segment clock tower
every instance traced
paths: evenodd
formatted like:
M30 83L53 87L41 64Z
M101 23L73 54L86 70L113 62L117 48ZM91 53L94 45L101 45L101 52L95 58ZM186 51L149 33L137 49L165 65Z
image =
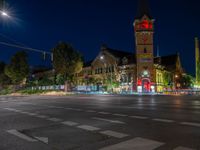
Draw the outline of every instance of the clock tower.
M147 2L147 0L139 0L139 7L138 14L134 22L135 39L136 51L136 57L137 63L136 61L137 67L137 91L140 92L146 93L155 91L154 86L154 62L153 45L154 25L154 20L151 16L149 12L149 8Z

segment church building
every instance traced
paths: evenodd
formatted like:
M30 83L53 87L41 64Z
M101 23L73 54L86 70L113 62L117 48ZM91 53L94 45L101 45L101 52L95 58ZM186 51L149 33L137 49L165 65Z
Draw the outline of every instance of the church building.
M90 87L89 90L92 91L101 91L99 90L114 92L122 92L130 93L134 92L145 93L149 93L169 91L176 89L181 88L180 79L183 73L183 71L179 55L178 53L172 55L166 56L154 56L154 30L155 32L154 23L155 21L149 12L149 8L146 0L140 0L139 9L138 13L133 23L135 42L135 48L134 53L113 49L105 45L101 46L99 53L96 58L89 62L85 63L83 69L81 73L77 74L77 85L86 85Z

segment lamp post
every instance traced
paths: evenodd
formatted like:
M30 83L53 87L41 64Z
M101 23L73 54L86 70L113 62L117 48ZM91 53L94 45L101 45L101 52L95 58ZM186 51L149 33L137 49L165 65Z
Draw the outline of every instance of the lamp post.
M100 59L103 63L106 70L106 66L107 67L105 63L105 58L103 54L102 56L101 54ZM112 82L113 82L112 77L112 71L113 71L112 67L110 71L111 75L110 82L112 91L113 93L113 89ZM105 72L106 74L106 71Z

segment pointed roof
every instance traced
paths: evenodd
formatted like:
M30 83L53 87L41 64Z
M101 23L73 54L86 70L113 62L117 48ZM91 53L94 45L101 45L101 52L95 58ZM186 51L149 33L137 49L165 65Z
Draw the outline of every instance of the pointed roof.
M151 20L152 18L150 12L149 3L148 5L148 0L138 0L138 11L137 12L136 19L140 19L145 15L149 17Z

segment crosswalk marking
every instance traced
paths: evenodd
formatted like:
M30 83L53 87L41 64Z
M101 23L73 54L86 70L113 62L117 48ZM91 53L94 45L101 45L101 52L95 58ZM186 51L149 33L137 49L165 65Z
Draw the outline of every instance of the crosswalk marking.
M103 121L110 122L111 123L122 124L126 124L126 123L121 121L115 120L106 119L102 118L94 117L92 119Z
M37 140L30 137L24 134L23 134L18 131L14 129L10 130L7 131L7 132L20 138L30 142L36 142Z
M115 116L124 117L125 117L129 115L121 114L112 114Z
M81 125L76 127L78 127L78 128L89 131L96 131L101 129L99 128L87 125Z
M70 126L74 126L78 125L78 123L70 121L64 121L66 122L62 122L62 124Z
M182 122L179 124L191 126L200 127L200 123L188 122Z
M165 144L160 142L147 139L141 138L137 137L139 138L136 138L123 142L113 145L100 149L101 150L153 150Z
M43 118L41 119L48 118L50 117L43 115L37 115L38 118Z
M159 119L155 118L157 119L153 119L151 120L159 122L172 123L176 121L165 119Z
M176 148L173 150L195 150L190 148L184 147L180 147L182 146Z
M100 133L105 135L110 136L117 138L123 138L128 136L130 135L122 133L109 130L105 130L107 131L101 131Z
M62 121L62 119L56 118L48 118L47 120L51 121L58 122Z
M142 119L148 119L148 117L142 116L130 116L131 118Z

